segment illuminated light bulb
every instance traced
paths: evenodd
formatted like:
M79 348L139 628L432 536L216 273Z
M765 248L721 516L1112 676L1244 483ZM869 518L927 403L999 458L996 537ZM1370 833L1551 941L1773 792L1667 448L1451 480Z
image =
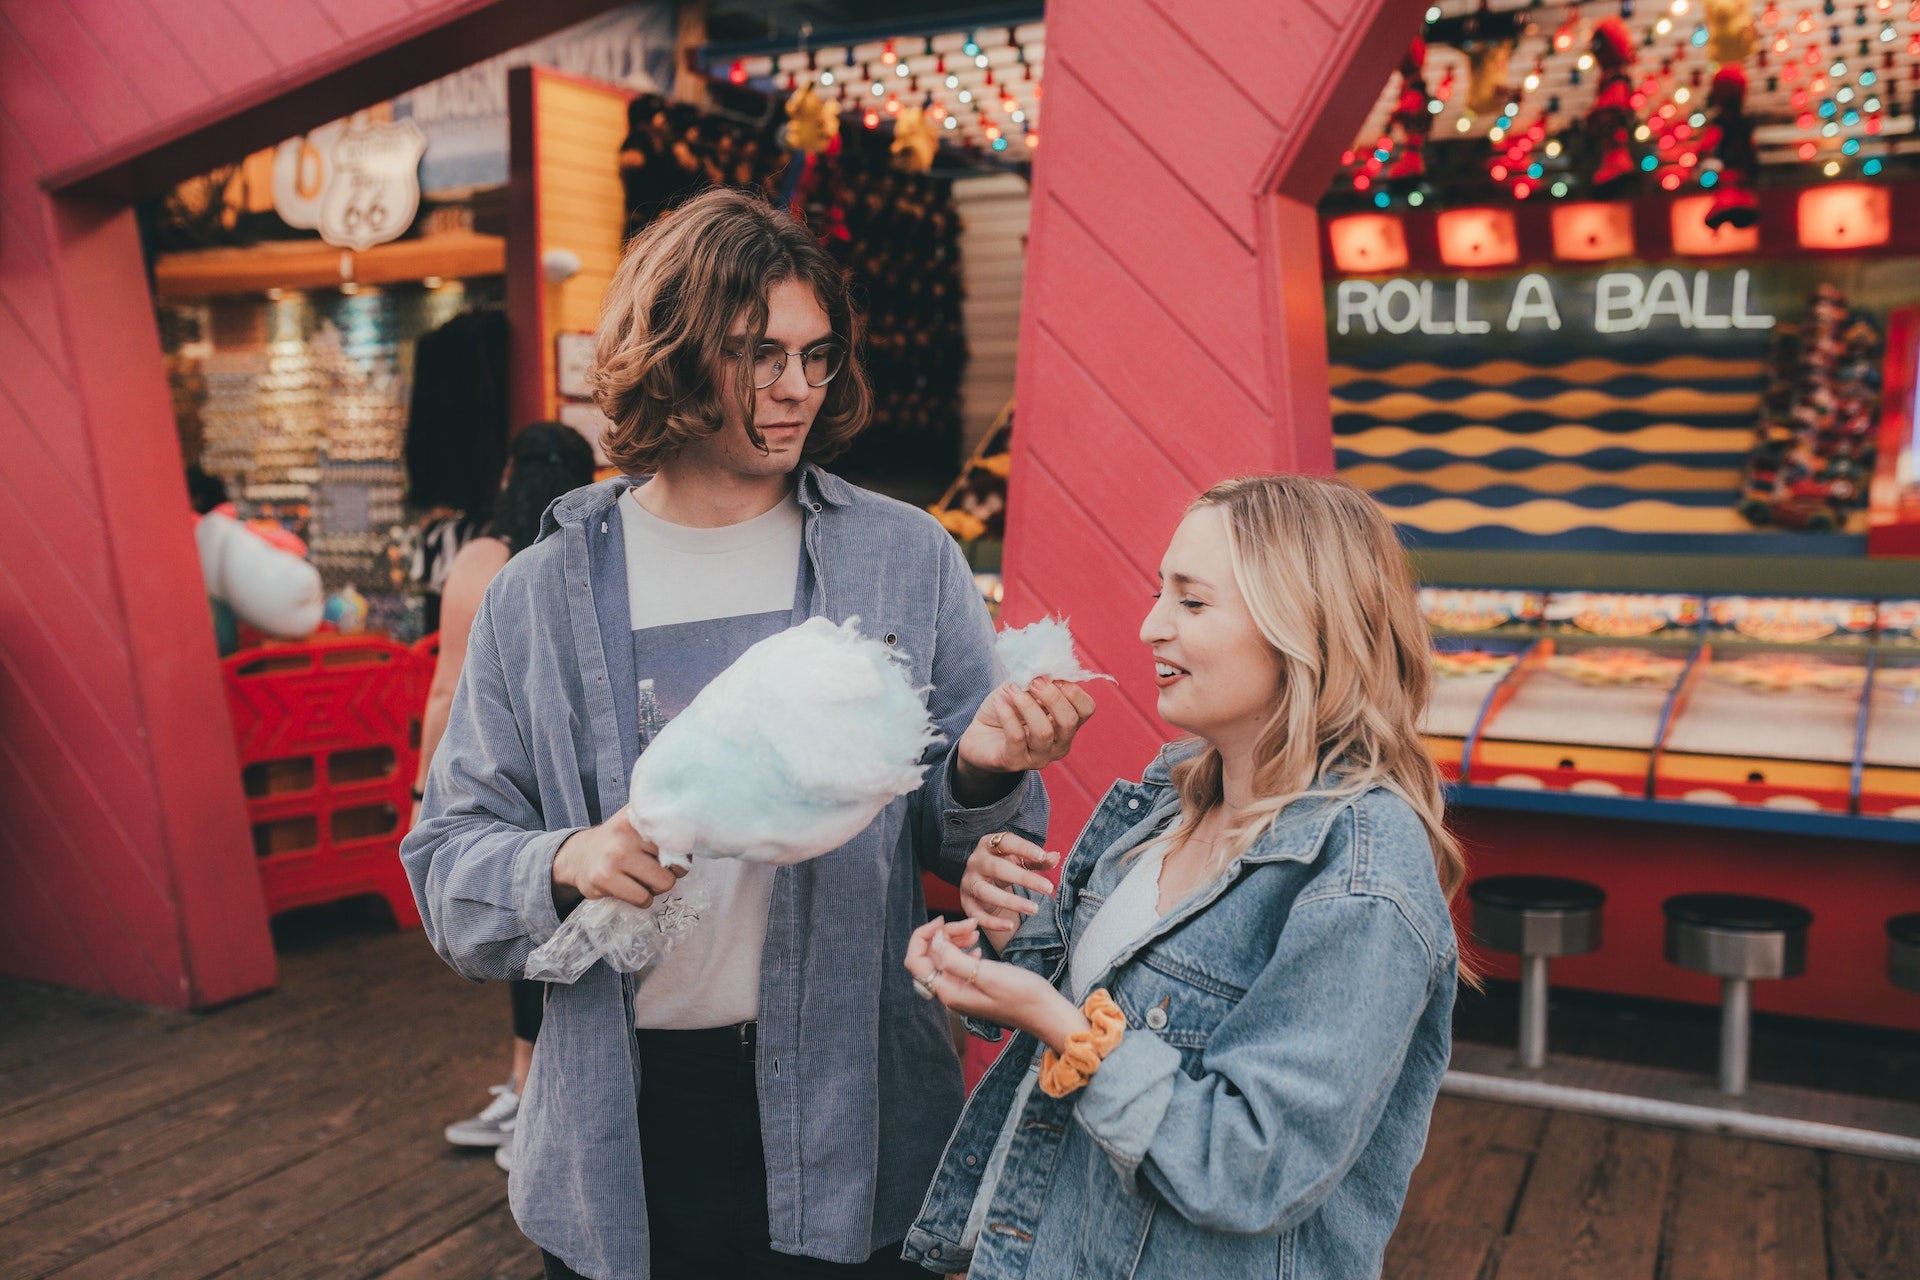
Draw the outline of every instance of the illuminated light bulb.
M1803 161L1814 159L1817 149L1814 143L1809 141L1801 143L1797 150L1798 157Z
M870 93L874 96L882 96L885 92L885 87L880 81L874 81L870 87Z
M1844 155L1851 156L1857 154L1860 149L1860 144L1858 139L1854 138L1849 138L1842 142L1841 149Z
M1846 63L1841 60L1836 60L1829 70L1829 74L1836 78L1842 78L1846 76L1848 71Z
M1433 5L1426 10L1425 17L1425 21L1430 24L1438 20L1441 16L1441 11L1438 5Z
M1838 102L1844 104L1853 101L1855 93L1851 86L1842 86L1835 95Z
M1567 194L1569 189L1567 184L1563 181L1557 181L1552 184L1550 190L1552 195L1556 197L1563 197Z
M1889 43L1893 41L1897 38L1897 32L1894 26L1890 23L1884 23L1879 33L1879 40L1884 43Z
M1437 115L1441 113L1443 109L1443 102L1438 98L1431 98L1427 104L1427 109L1431 115Z
M1837 176L1841 167L1838 161L1830 160L1823 167L1823 172L1829 177Z
M1804 56L1803 60L1806 66L1811 67L1819 65L1821 58L1821 54L1817 47L1809 46Z
M1804 131L1813 129L1817 122L1814 116L1811 112L1801 113L1796 122L1798 128Z
M877 129L879 121L879 116L877 112L872 110L867 110L864 114L862 118L864 126L869 129Z
M1353 184L1356 189L1362 191L1367 190L1371 184L1371 180L1366 174L1356 175L1353 180Z
M1503 164L1495 164L1489 170L1490 176L1496 181L1503 181L1509 176L1509 169Z
M1699 128L1705 125L1706 119L1704 115L1698 111L1688 117L1688 124L1695 128Z
M905 78L911 74L910 67L905 63L900 63L895 66L896 77Z
M823 70L820 74L819 79L819 83L824 87L830 87L837 81L830 70Z
M1537 180L1543 176L1544 170L1542 165L1536 162L1528 166L1526 171L1529 177Z
M950 74L946 76L944 83L947 88L952 89L958 88L960 83L956 75Z
M896 97L889 96L885 104L885 109L889 115L897 115L901 109L901 104Z
M1656 22L1654 27L1655 35L1664 36L1670 33L1673 25L1671 19L1666 17L1663 17Z
M1658 161L1654 156L1648 155L1641 160L1641 167L1644 172L1651 172L1658 167Z
M1778 24L1782 17L1774 0L1769 1L1761 17L1762 24L1769 28Z
M1466 133L1470 131L1472 123L1470 118L1464 115L1456 120L1456 131L1460 133Z
M1867 117L1864 128L1869 135L1876 135L1880 133L1882 128L1882 118L1877 115Z
M1881 102L1876 96L1869 96L1862 103L1863 108L1870 113L1877 112L1881 109Z
M1862 173L1869 177L1878 175L1883 167L1880 159L1876 157L1865 161L1862 166Z
M1391 202L1391 197L1386 191L1376 192L1373 201L1375 207L1382 209L1388 208Z
M1681 182L1681 175L1677 173L1667 173L1661 179L1661 186L1668 191L1676 190Z
M1003 137L994 137L991 143L992 149L996 151L1002 151L1006 150L1008 145L1007 140Z
M1809 100L1808 89L1802 88L1794 91L1790 99L1791 106L1796 112L1805 110Z
M1010 114L1010 119L1017 123L1024 123L1027 117L1024 111L1015 109Z
M1829 87L1829 81L1825 75L1816 75L1809 86L1811 92L1816 95L1826 93Z
M1673 129L1673 136L1680 141L1685 141L1691 136L1693 131L1691 126L1683 123Z
M1514 183L1513 192L1516 198L1525 200L1530 195L1533 189L1532 184L1524 181Z
M886 44L880 60L887 65L894 65L898 60L893 41L889 40Z
M1814 25L1811 11L1803 11L1795 25L1795 33L1803 35L1809 34L1814 30Z
M1877 74L1870 68L1861 72L1858 78L1859 85L1863 88L1872 87L1878 80Z
M981 53L975 56L974 60L976 67L985 69L989 64L989 58L985 53Z
M969 90L962 88L958 94L958 98L961 103L965 104L973 102L973 96Z
M1409 193L1408 198L1408 203L1410 206L1417 207L1424 203L1424 195L1420 191L1416 190Z
M1851 128L1857 126L1860 121L1859 111L1849 109L1841 116L1840 121L1843 127Z
M1594 64L1594 59L1590 53L1583 53L1579 58L1576 63L1577 68L1582 71L1590 70Z
M1536 91L1540 83L1540 76L1536 73L1530 73L1523 79L1523 84L1525 91L1530 92Z
M1773 43L1773 51L1777 54L1786 54L1791 49L1791 43L1787 34L1783 33L1776 37Z
M1710 188L1716 185L1720 179L1718 173L1710 169L1703 169L1699 175L1699 183L1704 188Z
M1561 143L1556 139L1548 142L1545 147L1545 154L1551 157L1556 157L1560 155L1563 149Z
M1840 128L1837 122L1829 121L1820 127L1820 132L1823 137L1831 138L1837 136Z
M1823 119L1831 119L1836 113L1837 109L1834 103L1830 101L1822 101L1818 109L1818 115Z
M1033 132L1028 132L1025 136L1025 145L1030 149L1035 149L1039 144L1039 137L1037 133Z
M1494 128L1489 131L1488 137L1491 142L1498 143L1504 139L1505 135L1505 130L1496 125Z
M951 130L958 128L958 118L951 115L947 115L942 122L943 128Z
M1691 96L1690 89L1684 85L1675 90L1673 97L1674 103L1684 104L1689 101Z
M1690 168L1697 164L1699 158L1693 153L1687 153L1680 156L1678 162L1682 168Z
M1636 140L1644 142L1650 138L1651 134L1651 130L1648 125L1642 124L1635 129L1634 134Z

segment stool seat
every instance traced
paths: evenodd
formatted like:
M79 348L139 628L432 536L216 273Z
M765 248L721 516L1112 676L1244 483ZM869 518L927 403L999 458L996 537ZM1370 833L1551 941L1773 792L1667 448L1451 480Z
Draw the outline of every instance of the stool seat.
M1601 911L1606 895L1600 887L1581 881L1549 876L1516 875L1485 878L1472 883L1467 891L1471 906L1471 929L1477 943L1494 950L1526 956L1564 956L1585 954L1597 950L1601 942Z
M1735 931L1805 931L1813 921L1812 912L1796 904L1769 898L1733 894L1704 893L1674 896L1663 903L1663 911L1669 921Z
M1530 875L1486 877L1474 882L1468 888L1468 896L1473 902L1508 908L1550 911L1594 910L1602 906L1606 895L1600 887L1585 882L1558 877Z
M1889 941L1888 975L1891 981L1902 989L1920 994L1920 912L1890 918L1886 925Z

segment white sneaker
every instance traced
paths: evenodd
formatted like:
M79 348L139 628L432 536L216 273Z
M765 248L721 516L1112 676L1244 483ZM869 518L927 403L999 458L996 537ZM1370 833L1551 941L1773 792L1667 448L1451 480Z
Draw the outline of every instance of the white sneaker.
M509 1140L520 1102L520 1096L509 1083L489 1088L494 1100L476 1116L451 1124L445 1131L446 1140L453 1145L473 1147L498 1147Z
M512 1167L514 1144L513 1131L510 1127L506 1134L505 1139L495 1150L494 1162L504 1171L511 1172Z

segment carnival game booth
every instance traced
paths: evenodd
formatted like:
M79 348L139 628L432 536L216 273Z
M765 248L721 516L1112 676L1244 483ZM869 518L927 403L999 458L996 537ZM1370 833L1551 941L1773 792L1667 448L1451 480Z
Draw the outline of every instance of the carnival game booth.
M1414 557L1435 642L1436 695L1426 726L1478 878L1514 873L1570 877L1605 890L1606 945L1556 962L1554 982L1587 989L1714 1004L1717 986L1662 954L1663 901L1686 892L1757 894L1810 909L1805 975L1755 987L1758 1009L1920 1030L1920 1004L1888 981L1887 919L1920 906L1915 667L1915 319L1920 316L1920 193L1909 152L1920 63L1920 12L1887 4L1821 11L1677 3L1644 9L1605 0L1548 10L1438 4L1350 150L1321 209L1335 464L1389 511Z

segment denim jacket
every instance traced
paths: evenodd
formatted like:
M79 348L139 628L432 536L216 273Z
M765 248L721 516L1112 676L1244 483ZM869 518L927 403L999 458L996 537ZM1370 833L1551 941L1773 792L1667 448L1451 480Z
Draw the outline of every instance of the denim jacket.
M1378 787L1353 798L1311 794L1296 802L1221 877L1154 924L1100 979L1127 1017L1125 1034L1082 1090L1061 1100L1031 1090L976 1242L964 1241L965 1227L989 1157L1038 1044L1020 1032L974 1091L907 1242L906 1257L940 1273L971 1267L972 1280L1185 1280L1254 1277L1347 1280L1378 1276L1448 1059L1458 948L1425 830L1409 804ZM1127 871L1127 855L1179 812L1167 769L1182 747L1165 750L1139 784L1117 783L1106 795L1067 860L1057 892L1009 941L1003 958L1064 983L1068 950Z
M807 467L798 475L809 611L840 621L858 615L864 632L898 648L949 746L933 752L925 782L838 851L776 872L763 953L756 1071L768 1176L771 1241L777 1250L849 1263L903 1237L964 1097L945 1015L917 997L901 964L910 931L925 919L920 867L956 881L978 837L1005 828L1039 839L1047 824L1044 791L1031 773L1002 801L965 809L950 793L951 748L988 692L1003 678L984 606L958 547L930 516ZM638 710L624 545L615 503L630 484L621 478L561 497L544 517L542 538L503 567L480 606L445 736L432 763L421 820L401 848L431 944L459 973L476 980L521 977L528 953L560 926L550 887L552 860L569 833L604 820L623 803L638 750ZM516 1126L510 1204L525 1234L592 1280L644 1280L650 1255L636 1111L635 981L597 964L573 984L552 986Z

